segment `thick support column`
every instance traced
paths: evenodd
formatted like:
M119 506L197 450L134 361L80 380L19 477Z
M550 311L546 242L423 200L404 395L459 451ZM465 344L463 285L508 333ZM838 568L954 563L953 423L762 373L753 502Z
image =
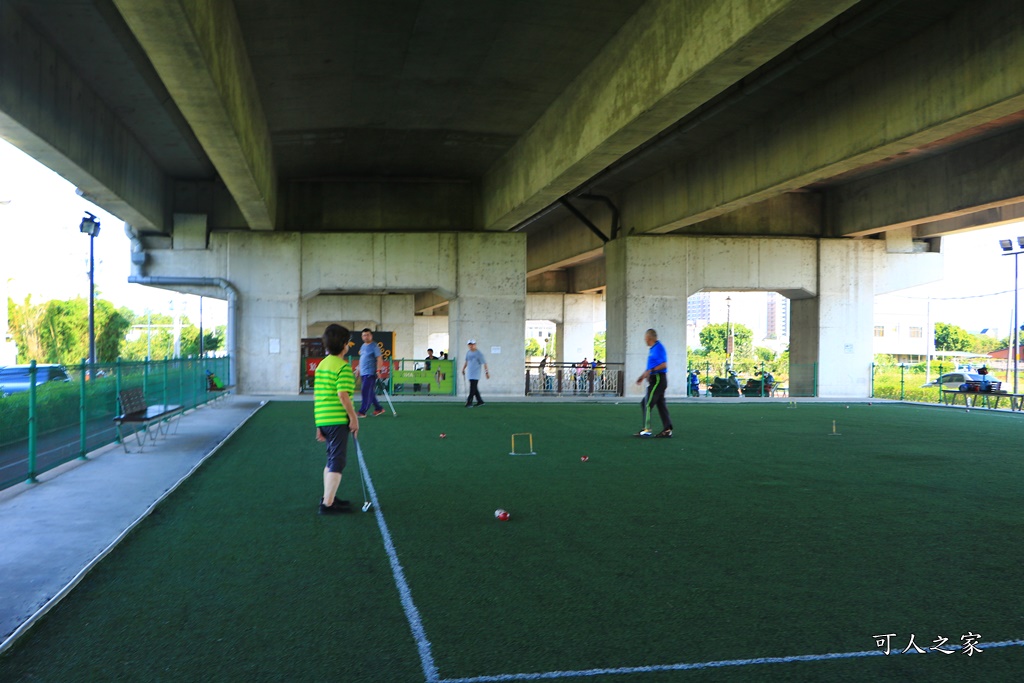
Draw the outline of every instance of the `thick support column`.
M791 335L791 394L796 395L811 395L814 370L811 363L817 362L817 395L824 397L868 397L872 357L874 274L875 256L882 246L879 242L840 240L820 240L818 250L818 296L813 299L794 301L793 310L794 323Z
M669 362L668 381L668 396L684 396L687 361L686 344L686 326L688 255L690 244L689 240L646 236L631 236L610 241L605 248L607 276L607 362L625 362L625 395L640 397L644 389L634 381L645 370L648 351L644 338L645 329L654 328L667 349Z
M467 339L476 339L490 369L491 380L482 379L480 390L485 400L490 396L522 395L524 391L524 370L525 356L524 341L526 298L526 235L521 233L465 233L457 236L456 297L452 299L449 309L450 354L458 363L458 392L461 397L468 393L468 384L460 373L467 349Z
M527 320L547 320L556 324L556 338L557 342L556 357L561 362L580 362L584 357L592 361L594 352L593 346L596 330L605 328L604 302L600 294L531 293L527 295Z
M381 297L381 329L394 332L395 336L394 357L398 359L416 357L414 329L414 295L398 295L392 294Z
M921 253L892 253L886 250L886 242L875 240L826 239L818 241L818 297L793 300L790 354L790 393L795 396L807 396L812 394L816 364L817 396L865 398L870 395L870 379L873 354L874 295L927 283L941 277L939 254Z
M226 277L241 293L238 339L238 377L240 393L294 394L299 387L300 355L299 341L301 337L299 302L301 238L298 234L267 234L260 239L241 232L229 237L229 257Z
M580 362L585 358L592 362L594 358L594 343L595 327L599 320L599 314L598 307L602 304L600 295L590 294L565 294L563 300L563 329L559 336L560 340L564 339L563 349L566 355L559 358L565 362Z

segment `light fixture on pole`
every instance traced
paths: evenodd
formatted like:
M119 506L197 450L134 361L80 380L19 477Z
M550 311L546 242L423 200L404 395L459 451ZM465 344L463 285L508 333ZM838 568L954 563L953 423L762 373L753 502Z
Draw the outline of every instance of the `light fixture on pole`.
M1017 236L1017 243L1019 247L1019 251L1014 251L1013 242L1009 239L999 239L999 244L1005 255L1014 255L1014 313L1013 318L1014 322L1013 347L1013 393L1018 393L1018 363L1020 340L1019 335L1020 331L1019 310L1018 302L1019 264L1018 256L1024 252L1024 236Z
M90 284L89 297L88 333L89 339L89 364L92 365L96 363L94 312L95 301L94 296L94 240L100 231L100 224L95 215L87 211L80 224L80 231L90 237L89 284Z
M727 338L726 342L728 357L729 357L728 362L727 371L732 370L733 366L734 348L734 340L733 329L731 323L731 297L727 296L726 300L727 308Z

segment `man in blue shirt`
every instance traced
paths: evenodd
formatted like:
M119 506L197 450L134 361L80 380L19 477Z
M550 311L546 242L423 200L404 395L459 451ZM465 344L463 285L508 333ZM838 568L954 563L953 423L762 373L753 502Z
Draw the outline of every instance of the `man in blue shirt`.
M673 428L664 397L667 386L667 354L665 348L658 339L655 329L648 329L645 334L645 341L650 348L647 363L647 368L637 381L640 385L644 380L648 379L648 386L641 403L643 418L643 427L635 436L642 437L670 438L673 434ZM652 435L651 424L651 405L656 406L664 429L656 435Z
M371 405L374 407L373 416L379 416L385 412L376 396L376 381L383 369L382 351L374 341L372 330L364 328L361 335L363 343L359 350L359 370L362 381L361 396L361 405L357 417L365 417Z

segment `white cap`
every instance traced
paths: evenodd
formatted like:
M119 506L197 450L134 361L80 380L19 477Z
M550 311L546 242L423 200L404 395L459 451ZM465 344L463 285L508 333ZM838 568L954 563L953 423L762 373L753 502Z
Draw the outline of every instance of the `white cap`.
M477 343L475 339L470 339L469 341L468 339L467 345L477 344L475 343Z

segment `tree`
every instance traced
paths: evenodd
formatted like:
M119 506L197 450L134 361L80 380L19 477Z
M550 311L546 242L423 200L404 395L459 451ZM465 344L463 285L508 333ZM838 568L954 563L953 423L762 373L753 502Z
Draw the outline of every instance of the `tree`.
M531 337L525 341L525 355L528 357L533 357L542 356L543 354L541 347L536 338Z
M701 331L699 336L702 347L710 353L720 353L727 354L728 323L717 323L705 326ZM753 334L749 328L742 324L732 323L734 339L734 357L739 358L749 358L753 356L753 348L752 344Z
M594 359L597 360L607 361L606 340L606 332L603 331L594 335Z
M17 348L17 362L24 365L33 359L41 361L43 357L42 345L40 337L41 321L42 317L45 312L45 305L32 305L30 295L25 298L24 304L16 304L12 299L8 298L8 310L9 328Z
M935 347L937 351L954 351L965 352L970 350L973 341L972 335L962 328L955 325L941 322L935 323Z

